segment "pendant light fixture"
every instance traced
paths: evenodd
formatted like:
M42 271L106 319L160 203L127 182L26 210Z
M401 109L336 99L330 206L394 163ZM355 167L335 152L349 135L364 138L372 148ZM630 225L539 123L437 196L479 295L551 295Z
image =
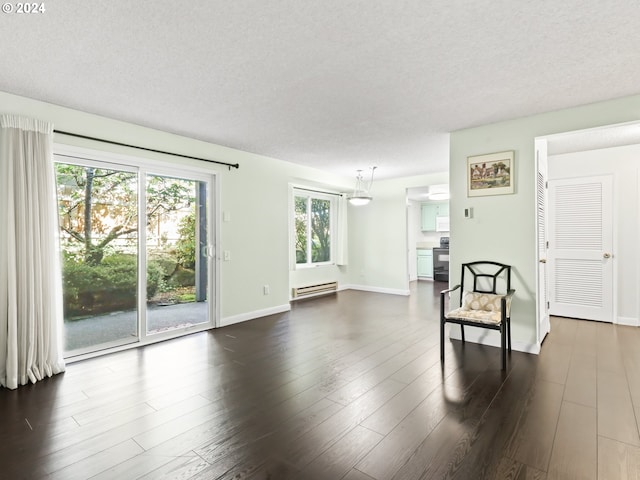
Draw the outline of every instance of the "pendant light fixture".
M348 198L349 203L355 206L367 205L372 199L370 192L373 180L374 172L377 167L373 166L374 167L370 167L371 171L371 176L367 184L362 175L362 170L357 170L357 174L355 187L353 192Z

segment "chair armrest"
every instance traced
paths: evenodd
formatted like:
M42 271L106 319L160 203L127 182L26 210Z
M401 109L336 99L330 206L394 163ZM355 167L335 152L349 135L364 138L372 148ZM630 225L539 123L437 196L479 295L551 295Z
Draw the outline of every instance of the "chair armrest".
M515 289L510 289L501 299L501 308L504 316L508 318L510 318L510 311L512 299L515 293Z
M460 288L462 286L459 284L449 289L444 290L440 292L440 317L442 322L446 321L445 320L445 309L446 295Z
M461 285L459 284L452 287L452 288L441 291L440 294L442 295L453 292L454 291L461 287Z

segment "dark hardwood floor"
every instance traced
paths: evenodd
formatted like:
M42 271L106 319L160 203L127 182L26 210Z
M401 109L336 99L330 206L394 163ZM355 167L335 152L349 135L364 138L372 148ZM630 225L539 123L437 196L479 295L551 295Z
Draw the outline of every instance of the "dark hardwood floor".
M66 373L14 391L0 390L0 478L7 479L299 479L344 480L421 479L640 479L640 331L636 328L559 318L552 319L552 329L539 356L513 352L506 371L500 371L500 354L497 348L448 341L445 367L441 368L439 356L437 291L445 285L419 281L409 297L347 291L323 298L296 302L291 312L69 365Z

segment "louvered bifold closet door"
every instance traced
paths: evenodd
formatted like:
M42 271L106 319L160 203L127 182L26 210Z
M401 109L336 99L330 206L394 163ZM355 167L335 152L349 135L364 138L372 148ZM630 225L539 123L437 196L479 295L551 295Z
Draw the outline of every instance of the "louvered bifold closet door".
M541 344L545 336L550 330L548 294L547 262L547 233L548 185L547 148L547 144L545 140L536 139L536 172L537 176L536 189L536 207L537 257L537 322L537 342Z
M554 315L612 322L613 311L612 210L612 185L613 181L611 176L600 176L549 181L550 200L549 217L549 272L550 314Z

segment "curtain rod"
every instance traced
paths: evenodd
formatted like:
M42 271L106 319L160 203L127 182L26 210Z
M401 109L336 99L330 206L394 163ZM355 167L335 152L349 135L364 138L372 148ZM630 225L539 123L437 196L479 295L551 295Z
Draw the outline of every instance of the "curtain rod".
M317 193L328 195L340 196L344 195L341 193L337 193L325 191L311 189L309 188L293 186L294 189L299 190L307 191Z
M85 139L97 141L114 145L128 147L151 152L156 153L164 154L195 160L218 164L227 166L230 171L232 167L238 169L239 167L239 163L232 164L230 163L191 156L144 147L103 139L95 137L72 133L58 130L54 130L54 133Z

